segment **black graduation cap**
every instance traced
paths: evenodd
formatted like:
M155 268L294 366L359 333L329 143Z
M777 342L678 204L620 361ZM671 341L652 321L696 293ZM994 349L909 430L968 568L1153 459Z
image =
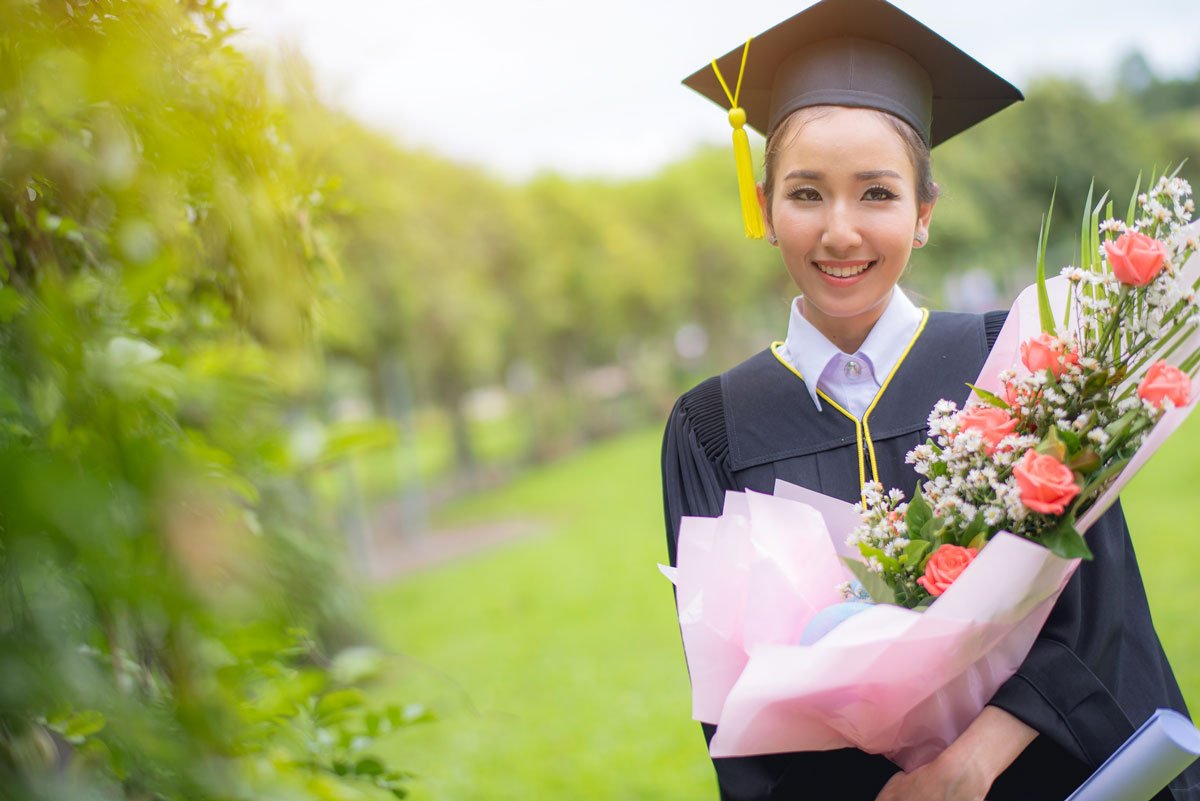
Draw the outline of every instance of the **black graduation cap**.
M817 105L837 105L881 109L909 122L931 148L1023 98L1019 90L917 20L884 0L822 0L728 53L683 80L684 84L724 107L733 107L729 118L735 129L735 150L738 154L740 185L749 171L751 193L743 186L743 207L752 196L753 179L748 160L748 145L738 141L743 121L764 135L796 109ZM747 216L747 235L756 235ZM736 75L736 89L729 91Z
M800 107L825 104L882 108L911 123L932 147L1023 98L1019 90L917 20L884 0L823 0L753 38L745 67L739 104L746 112L748 124L764 135L780 120ZM724 107L727 97L710 64L683 80L684 84ZM724 76L738 75L744 48L740 46L715 61Z

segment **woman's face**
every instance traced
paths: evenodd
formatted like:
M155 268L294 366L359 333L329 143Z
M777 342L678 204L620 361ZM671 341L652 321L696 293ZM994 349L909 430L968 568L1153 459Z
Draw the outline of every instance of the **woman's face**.
M919 204L914 166L902 139L881 114L867 109L829 107L807 119L794 121L797 131L784 133L773 164L775 179L771 199L760 194L768 232L775 234L787 269L804 297L803 314L821 331L834 340L867 333L881 315L893 289L908 262L917 234L926 235L934 203Z

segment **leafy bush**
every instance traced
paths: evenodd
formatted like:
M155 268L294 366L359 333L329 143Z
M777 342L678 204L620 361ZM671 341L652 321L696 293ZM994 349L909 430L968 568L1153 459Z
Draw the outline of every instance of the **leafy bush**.
M423 718L420 709L368 711L360 691L362 651L326 658L332 644L304 633L328 631L345 599L334 542L321 529L325 513L313 488L322 466L364 433L294 427L319 384L321 357L313 342L322 300L338 277L318 188L310 184L289 142L291 120L266 91L263 75L227 43L231 32L217 1L125 0L35 2L0 1L0 482L0 786L23 797L171 798L360 797L357 791L402 795L406 778L367 754L374 737Z

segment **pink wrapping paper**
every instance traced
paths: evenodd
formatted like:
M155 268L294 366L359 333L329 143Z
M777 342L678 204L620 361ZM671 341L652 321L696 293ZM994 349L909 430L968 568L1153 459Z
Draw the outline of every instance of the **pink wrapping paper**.
M924 613L881 604L851 618L811 646L796 645L805 626L819 610L840 600L836 585L851 578L834 545L845 537L831 538L825 519L855 520L851 505L780 482L775 495L729 493L722 518L685 518L682 525L676 582L685 650L692 678L694 718L719 726L709 748L714 757L852 747L887 755L907 770L931 760L971 722L1002 681L1012 675L1032 643L1075 564L1019 538L999 534L941 598Z
M779 481L773 495L729 492L720 518L683 518L680 532L677 568L662 568L676 585L682 635L692 683L694 718L718 726L709 753L721 757L853 747L887 756L907 771L931 761L974 720L1001 684L1018 669L1079 560L1060 560L1043 547L1003 532L994 537L956 582L923 613L883 604L849 618L812 645L797 645L804 628L818 611L841 600L836 585L853 578L840 557L862 558L844 541L859 520L850 504ZM1036 293L1031 286L1018 299L976 384L999 393L998 372L1019 363L1019 342L1039 333ZM1083 533L1116 498L1119 491L1196 405L1195 384L1191 403L1164 416L1128 466L1077 525ZM1067 289L1065 278L1048 281L1053 308L1061 314ZM1180 355L1200 347L1200 334L1193 334ZM1200 259L1192 257L1184 274L1200 274Z

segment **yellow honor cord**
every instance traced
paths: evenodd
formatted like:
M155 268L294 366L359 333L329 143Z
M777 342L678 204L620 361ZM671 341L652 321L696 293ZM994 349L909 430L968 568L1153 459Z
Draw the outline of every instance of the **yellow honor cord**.
M765 232L765 228L758 200L748 136L744 128L747 119L745 112L738 104L751 39L747 41L744 47L735 91L731 93L728 86L719 69L716 60L712 60L712 67L730 103L729 120L733 130L733 143L741 205L746 236L752 239L763 239Z

